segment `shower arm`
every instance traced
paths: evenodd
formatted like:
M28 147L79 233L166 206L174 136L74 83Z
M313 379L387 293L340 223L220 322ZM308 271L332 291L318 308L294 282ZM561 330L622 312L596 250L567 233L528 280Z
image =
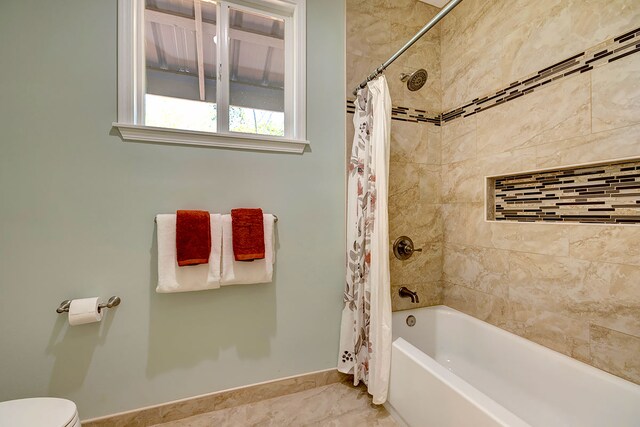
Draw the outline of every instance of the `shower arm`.
M354 97L356 95L358 90L365 87L368 82L374 79L378 76L392 63L416 42L434 26L458 4L463 0L450 0L420 31L416 34L402 47L385 62L378 67L362 82L358 86L353 92Z

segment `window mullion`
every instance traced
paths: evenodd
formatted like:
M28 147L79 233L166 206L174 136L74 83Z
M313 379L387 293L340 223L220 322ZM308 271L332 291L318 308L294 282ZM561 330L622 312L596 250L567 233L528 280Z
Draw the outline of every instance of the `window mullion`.
M225 133L229 131L229 40L229 33L228 29L229 23L229 4L223 1L218 3L217 36L217 54L218 66L216 95L217 109L217 131Z

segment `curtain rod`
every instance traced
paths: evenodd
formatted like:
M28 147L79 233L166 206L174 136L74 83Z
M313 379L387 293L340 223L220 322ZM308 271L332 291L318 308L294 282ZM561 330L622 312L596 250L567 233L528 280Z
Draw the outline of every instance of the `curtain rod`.
M356 95L358 90L365 87L367 83L375 78L379 75L392 63L416 42L434 26L458 4L463 0L450 0L428 23L401 48L385 62L377 68L362 82L358 86L353 92L353 95Z

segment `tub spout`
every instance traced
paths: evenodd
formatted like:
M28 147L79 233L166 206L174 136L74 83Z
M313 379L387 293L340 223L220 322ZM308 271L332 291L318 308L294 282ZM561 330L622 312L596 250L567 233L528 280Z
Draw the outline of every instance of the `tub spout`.
M411 298L411 302L414 303L419 303L419 298L417 292L412 291L407 288L403 286L399 289L399 293L400 297L407 298Z

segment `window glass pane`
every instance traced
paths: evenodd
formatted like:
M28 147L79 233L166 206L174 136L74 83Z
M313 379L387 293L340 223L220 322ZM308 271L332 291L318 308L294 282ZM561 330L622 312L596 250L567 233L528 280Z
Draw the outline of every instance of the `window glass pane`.
M215 112L216 92L216 70L217 66L215 38L216 34L215 16L215 3L203 0L145 0L145 52L146 68L145 125L207 131L216 131L216 116ZM200 17L202 21L202 32L198 35L196 22ZM199 40L202 44L202 59L198 58ZM196 115L190 120L187 113L178 109L183 109ZM203 114L210 114L206 120Z
M229 99L229 131L284 136L284 19L257 14L231 8L229 16L229 68L230 76Z
M147 10L156 10L165 13L173 14L186 17L193 19L195 15L194 12L194 0L145 0L145 6Z
M230 106L229 117L229 125L231 130L237 132L251 133L267 135L284 136L284 112L261 110L253 108L247 108L234 106Z
M145 96L146 120L145 125L150 126L202 131L212 132L216 132L217 122L216 103L203 102L148 94Z
M202 17L203 21L209 23L216 24L216 2L209 0L201 0Z

